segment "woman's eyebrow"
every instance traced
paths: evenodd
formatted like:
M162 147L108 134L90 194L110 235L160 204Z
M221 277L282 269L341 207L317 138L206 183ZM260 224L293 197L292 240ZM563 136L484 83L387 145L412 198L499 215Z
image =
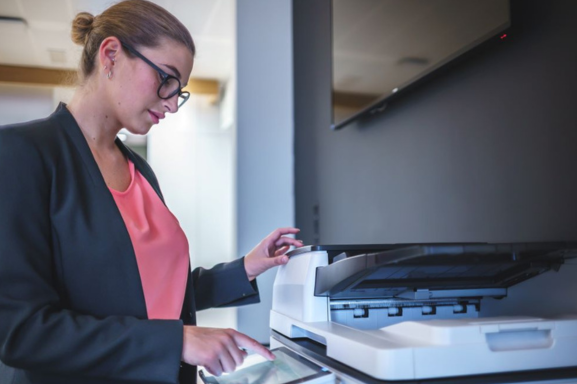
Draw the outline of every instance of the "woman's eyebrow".
M181 75L177 68L171 65L166 64L162 64L166 67L170 69L179 80L181 79Z

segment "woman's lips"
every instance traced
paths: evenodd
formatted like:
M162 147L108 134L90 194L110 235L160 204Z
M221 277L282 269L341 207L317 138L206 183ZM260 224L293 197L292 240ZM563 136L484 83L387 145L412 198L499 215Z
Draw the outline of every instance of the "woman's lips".
M160 114L158 114L154 112L149 110L150 111L148 111L154 124L156 124L160 121L159 120L164 118L164 116Z

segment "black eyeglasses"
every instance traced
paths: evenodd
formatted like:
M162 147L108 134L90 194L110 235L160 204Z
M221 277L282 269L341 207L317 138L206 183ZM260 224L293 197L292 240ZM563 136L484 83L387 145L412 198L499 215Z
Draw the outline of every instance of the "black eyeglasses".
M161 83L156 94L162 99L169 99L178 94L178 106L179 108L190 98L190 93L186 91L182 91L181 81L176 77L168 74L140 53L130 46L124 43L121 43L123 47L133 54L141 59L157 71L161 79Z

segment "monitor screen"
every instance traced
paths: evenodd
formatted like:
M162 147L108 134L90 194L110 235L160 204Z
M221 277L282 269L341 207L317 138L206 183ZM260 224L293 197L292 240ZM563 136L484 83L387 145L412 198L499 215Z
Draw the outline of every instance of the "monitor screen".
M471 49L492 38L498 39L510 24L510 0L332 0L332 129L338 129L366 113L373 113L383 111L388 103L431 74Z

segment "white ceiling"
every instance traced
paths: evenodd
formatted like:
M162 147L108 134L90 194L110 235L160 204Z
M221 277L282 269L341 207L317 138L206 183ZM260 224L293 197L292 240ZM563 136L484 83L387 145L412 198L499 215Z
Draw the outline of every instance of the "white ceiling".
M117 1L111 0L0 0L0 16L19 17L25 19L27 24L0 20L0 64L10 65L55 68L76 69L80 58L81 47L73 44L70 38L71 23L77 12L86 11L96 15ZM225 80L229 77L233 68L235 21L235 0L152 0L167 9L183 22L189 30L197 46L197 54L192 77Z

